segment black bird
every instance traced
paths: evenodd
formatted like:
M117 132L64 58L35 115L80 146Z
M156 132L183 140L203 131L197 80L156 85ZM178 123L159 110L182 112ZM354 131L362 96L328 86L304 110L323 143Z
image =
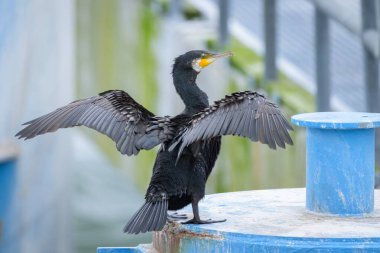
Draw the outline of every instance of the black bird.
M153 169L152 177L145 196L145 204L137 211L124 228L124 232L131 233L136 233L162 230L168 218L167 210L178 210L191 203L194 216L185 223L203 224L226 221L224 220L201 220L199 215L198 202L205 196L205 185L217 158L221 144L221 135L238 135L266 144L274 150L278 146L285 149L285 144L293 144L288 132L293 129L275 104L266 99L263 95L253 91L237 92L227 96L210 106L207 95L197 86L196 79L201 70L217 59L223 57L232 55L231 53L215 54L200 50L194 50L175 58L172 73L175 88L185 105L184 111L178 115L173 117L168 116L162 117L156 116L138 103L124 91L118 90L110 90L89 98L75 101L50 113L25 123L26 127L16 134L17 137L27 139L62 128L84 125L106 135L115 141L117 149L123 154L136 155L143 149L148 150L161 144Z

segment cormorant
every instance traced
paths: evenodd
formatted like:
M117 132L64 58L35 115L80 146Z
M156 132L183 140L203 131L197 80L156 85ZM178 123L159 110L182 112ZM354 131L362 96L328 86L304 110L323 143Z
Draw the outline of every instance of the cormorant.
M16 134L17 137L27 139L62 128L84 125L106 135L115 141L117 149L123 154L137 155L141 149L149 150L156 146L161 145L155 161L151 180L145 196L145 202L129 221L125 227L124 232L137 234L142 232L162 230L168 218L167 210L178 210L191 203L194 216L185 223L203 224L226 221L224 220L202 220L199 215L198 202L205 196L205 185L217 158L221 144L221 135L238 135L266 144L274 150L278 146L285 149L285 144L293 144L288 132L293 129L275 104L266 99L263 95L253 91L236 92L216 102L210 106L207 95L197 86L196 79L201 70L219 58L232 55L231 53L215 54L200 50L194 50L181 55L174 60L172 75L175 88L185 105L184 111L176 116L156 116L134 100L129 94L121 90L112 90L103 92L96 96L75 101L52 112L25 123L26 127Z

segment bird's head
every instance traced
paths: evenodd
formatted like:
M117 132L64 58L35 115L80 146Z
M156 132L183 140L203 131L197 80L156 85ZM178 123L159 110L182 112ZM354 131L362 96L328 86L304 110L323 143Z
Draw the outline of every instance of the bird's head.
M194 50L186 53L177 57L174 62L172 74L173 76L173 82L177 92L180 96L185 104L186 108L185 110L185 114L193 114L205 108L209 105L207 95L202 91L199 88L196 84L196 79L201 70L209 65L216 60L220 58L233 55L231 52L227 52L219 54L216 54L201 50Z
M178 67L178 68L191 70L191 69L199 73L202 69L206 67L218 59L232 55L232 52L230 51L223 53L218 54L212 53L202 50L192 50L176 58L174 64L174 69Z

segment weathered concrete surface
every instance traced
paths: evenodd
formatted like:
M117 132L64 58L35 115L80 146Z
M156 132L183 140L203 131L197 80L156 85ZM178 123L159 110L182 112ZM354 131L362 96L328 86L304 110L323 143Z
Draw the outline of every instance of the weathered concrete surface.
M216 252L220 251L239 252L246 250L258 250L266 252L286 252L294 250L311 249L318 251L328 250L332 252L351 252L351 250L359 250L359 252L372 252L380 248L380 190L375 190L375 211L369 215L362 217L349 218L317 215L306 211L305 206L305 189L279 189L277 190L267 190L238 192L210 195L205 198L200 205L201 218L205 219L209 218L218 219L226 218L227 222L205 225L184 225L176 223L169 224L164 231L155 233L153 243L154 248L161 252ZM191 209L187 208L183 211L191 217Z

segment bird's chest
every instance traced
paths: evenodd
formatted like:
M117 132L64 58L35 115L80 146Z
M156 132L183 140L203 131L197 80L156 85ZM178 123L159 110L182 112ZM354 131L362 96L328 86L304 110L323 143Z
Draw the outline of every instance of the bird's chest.
M164 189L166 193L177 195L175 194L186 192L191 192L191 189L203 189L206 182L211 172L217 158L220 148L220 136L201 143L193 144L186 148L177 162L176 163L177 153L174 149L171 153L167 150L161 150L158 154L154 168L150 186L156 188Z
M207 181L207 179L211 172L214 166L219 154L221 145L221 137L216 137L196 144L194 145L199 145L195 147L191 147L192 149L193 154L195 162L194 163L193 169L196 174L200 173L204 173Z

